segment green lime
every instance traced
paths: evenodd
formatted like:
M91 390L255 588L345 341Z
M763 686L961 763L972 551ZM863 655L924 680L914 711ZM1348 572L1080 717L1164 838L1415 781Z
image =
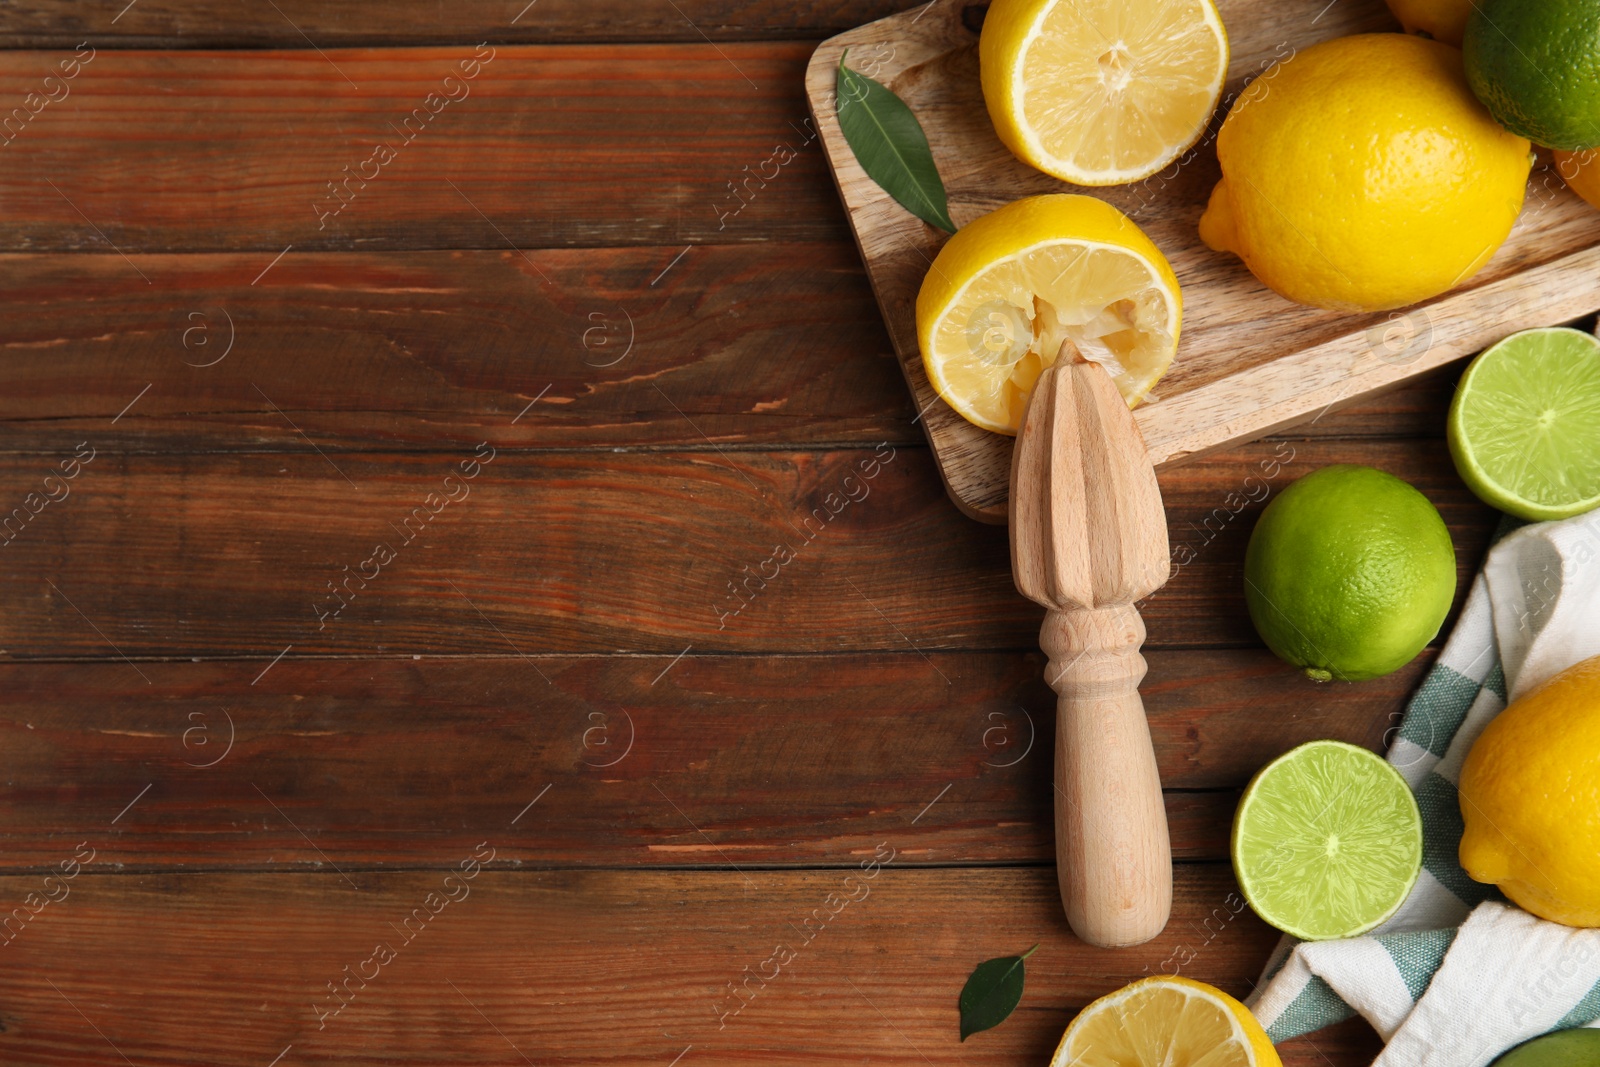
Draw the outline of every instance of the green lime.
M1472 90L1503 127L1542 146L1575 151L1600 146L1600 0L1474 0L1463 42L1465 68Z
M1264 510L1251 536L1244 561L1246 603L1258 633L1278 657L1303 668L1313 680L1364 680L1387 674L1408 663L1436 635L1453 601L1456 585L1455 557L1449 532L1430 500L1401 479L1370 467L1335 464L1293 482Z
M1492 1067L1593 1067L1600 1062L1600 1030L1584 1028L1560 1031L1530 1040L1503 1054L1493 1062Z
M1498 509L1525 520L1539 521L1569 517L1600 506L1600 340L1582 331L1563 327L1527 330L1510 336L1478 355L1458 383L1449 416L1448 441L1459 475L1479 498Z
M1327 740L1306 743L1277 758L1256 774L1244 792L1234 819L1231 847L1235 875L1250 906L1265 922L1304 941L1356 936L1377 926L1398 911L1420 874L1422 855L1422 821L1414 796L1398 771L1375 753L1343 742Z

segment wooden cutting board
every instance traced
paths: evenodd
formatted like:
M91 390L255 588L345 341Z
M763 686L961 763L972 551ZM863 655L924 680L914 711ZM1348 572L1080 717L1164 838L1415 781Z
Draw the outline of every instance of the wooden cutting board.
M1381 0L1220 0L1232 50L1229 80L1219 112L1199 144L1167 170L1138 184L1086 190L1052 179L1015 160L994 135L981 97L976 46L986 4L957 0L935 1L836 36L819 46L807 69L806 86L812 112L890 334L948 490L963 512L984 522L1005 523L1012 439L973 427L938 398L925 377L915 335L914 301L925 273L945 235L907 213L862 172L839 128L834 105L836 66L847 47L850 67L885 84L906 101L923 125L949 195L951 217L958 226L1024 195L1065 191L1097 194L1129 215L1167 255L1184 289L1184 322L1176 362L1135 416L1157 468L1315 418L1323 412L1473 353L1517 329L1567 322L1600 308L1600 213L1568 191L1546 159L1532 171L1525 208L1511 236L1486 268L1455 291L1401 312L1350 314L1297 306L1261 286L1236 257L1207 249L1197 235L1197 222L1218 175L1213 136L1236 93L1275 62L1328 37L1398 28Z

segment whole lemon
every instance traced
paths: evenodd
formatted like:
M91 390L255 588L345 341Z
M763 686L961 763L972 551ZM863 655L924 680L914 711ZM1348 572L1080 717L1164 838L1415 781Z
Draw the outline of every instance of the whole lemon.
M1482 268L1506 238L1521 208L1531 163L1529 142L1499 127L1469 89L1457 49L1419 37L1393 33L1359 35L1326 41L1289 57L1265 71L1236 100L1217 137L1222 176L1199 223L1200 236L1212 249L1237 253L1260 281L1287 298L1304 304L1344 310L1381 310L1414 303L1448 290Z
M1293 482L1263 512L1252 533L1244 563L1247 608L1259 634L1278 657L1303 668L1313 680L1359 681L1387 674L1406 664L1436 635L1452 603L1456 587L1455 555L1449 532L1431 501L1405 481L1371 467L1333 464Z
M1512 703L1488 724L1469 752L1459 779L1459 802L1466 827L1458 849L1461 865L1474 880L1495 884L1520 907L1543 918L1571 926L1600 927L1600 656L1573 666Z
M1420 33L1457 47L1461 46L1467 21L1473 6L1472 0L1388 0L1389 8L1408 33Z
M1577 152L1555 151L1553 155L1553 165L1568 187L1593 206L1600 208L1600 152L1594 148Z

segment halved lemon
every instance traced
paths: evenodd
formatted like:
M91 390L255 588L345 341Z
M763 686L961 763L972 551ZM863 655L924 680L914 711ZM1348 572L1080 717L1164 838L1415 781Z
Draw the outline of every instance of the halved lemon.
M1261 1025L1243 1004L1212 986L1185 978L1163 975L1137 981L1088 1005L1069 1026L1052 1059L1050 1067L1281 1067L1281 1061Z
M1029 394L1041 371L1065 352L1103 365L1131 407L1142 401L1173 360L1179 335L1181 300L1178 282L1164 256L1141 230L1117 209L1093 196L1050 193L1017 201L963 226L941 249L923 282L915 305L919 340L927 375L938 394L966 419L987 430L1014 436L1019 428Z
M1018 158L1053 176L1076 184L1098 186L1142 180L1166 166L1199 140L1218 104L1228 68L1229 46L1221 18L1211 0L993 0L984 21L979 50L982 91L998 136Z

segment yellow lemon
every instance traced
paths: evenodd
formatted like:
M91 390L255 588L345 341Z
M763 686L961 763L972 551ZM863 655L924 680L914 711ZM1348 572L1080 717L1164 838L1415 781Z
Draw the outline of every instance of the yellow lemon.
M1461 46L1468 17L1472 11L1472 0L1388 0L1389 8L1408 33L1419 33L1457 47Z
M1461 864L1473 879L1498 885L1505 895L1529 912L1555 922L1582 927L1600 927L1600 656L1573 666L1512 703L1489 723L1472 747L1462 767L1458 798L1466 827L1458 849Z
M1200 223L1200 236L1212 249L1237 253L1262 283L1297 303L1344 310L1378 310L1403 306L1443 293L1481 269L1508 235L1520 210L1530 166L1529 142L1500 128L1472 93L1464 76L1460 51L1435 41L1401 34L1366 34L1325 41L1270 67L1237 98L1217 137L1221 176Z
M1016 201L965 225L943 246L927 273L915 303L919 342L929 380L941 397L970 422L994 432L1016 434L1032 387L1042 370L1066 351L1104 365L1131 407L1143 399L1174 358L1179 332L1181 300L1178 282L1164 256L1140 229L1118 210L1093 196L1051 193Z
M1281 1060L1260 1024L1242 1003L1213 986L1185 978L1161 975L1137 981L1086 1006L1068 1027L1051 1061L1051 1067L1281 1067Z
M1096 186L1136 181L1155 173L1192 146L1203 133L1219 101L1230 58L1226 33L1212 0L994 0L985 17L979 48L981 85L998 137L1019 159L1053 176L1076 184Z

